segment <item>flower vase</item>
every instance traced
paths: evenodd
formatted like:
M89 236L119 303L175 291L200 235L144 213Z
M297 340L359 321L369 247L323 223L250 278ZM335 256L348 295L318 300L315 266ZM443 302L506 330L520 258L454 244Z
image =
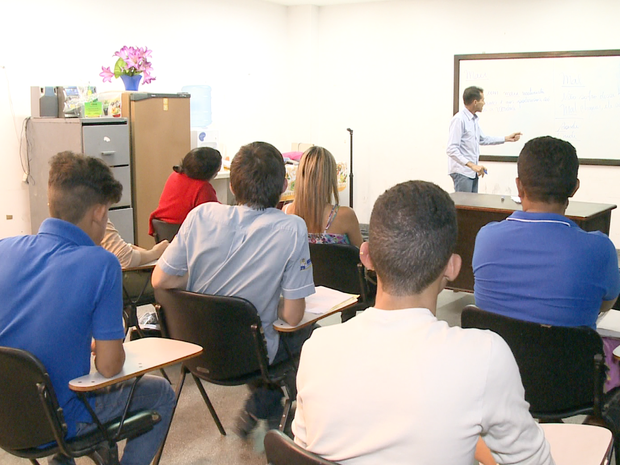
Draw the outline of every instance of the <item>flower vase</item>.
M142 78L142 74L136 74L132 76L125 74L121 74L120 77L124 84L125 90L130 91L138 91L139 84Z

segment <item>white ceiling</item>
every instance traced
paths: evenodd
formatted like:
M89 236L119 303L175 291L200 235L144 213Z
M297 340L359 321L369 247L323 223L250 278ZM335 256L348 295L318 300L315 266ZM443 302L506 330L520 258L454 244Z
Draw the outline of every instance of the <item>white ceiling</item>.
M320 6L329 5L343 4L358 3L362 3L382 1L389 1L387 0L266 0L272 3L291 6L294 5L316 5Z

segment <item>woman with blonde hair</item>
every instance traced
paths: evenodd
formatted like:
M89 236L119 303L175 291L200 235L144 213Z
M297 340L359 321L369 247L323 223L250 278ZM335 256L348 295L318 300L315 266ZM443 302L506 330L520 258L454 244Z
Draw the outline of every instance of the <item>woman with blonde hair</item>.
M301 158L297 173L294 190L295 194L294 202L285 206L284 212L288 214L295 214L303 218L307 226L309 243L330 243L351 244L359 248L363 241L356 213L351 208L344 206L339 206L339 198L336 161L331 153L323 147L313 146L306 151Z

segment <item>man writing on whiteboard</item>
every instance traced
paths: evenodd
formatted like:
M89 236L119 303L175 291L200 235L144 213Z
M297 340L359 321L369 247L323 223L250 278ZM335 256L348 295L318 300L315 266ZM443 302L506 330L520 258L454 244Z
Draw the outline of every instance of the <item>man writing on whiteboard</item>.
M479 163L479 145L494 145L506 142L517 142L520 138L522 133L516 132L504 137L486 136L479 128L477 112L481 112L485 104L483 89L473 86L465 89L463 94L464 108L453 116L450 126L447 153L449 160L449 173L453 180L456 192L478 192L478 178L484 176L487 172L484 166Z

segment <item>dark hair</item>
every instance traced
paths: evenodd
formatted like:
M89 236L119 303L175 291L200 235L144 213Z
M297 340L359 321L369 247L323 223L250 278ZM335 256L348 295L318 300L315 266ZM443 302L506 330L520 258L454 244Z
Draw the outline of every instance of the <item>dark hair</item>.
M483 89L475 86L472 86L465 89L463 93L463 100L465 105L469 105L475 100L481 100L483 91Z
M121 199L123 185L116 180L107 164L100 159L66 151L57 154L51 159L48 186L49 209L51 217L58 218L76 224L81 221L88 209L95 205L106 205L116 203Z
M520 153L517 164L518 176L528 198L534 201L549 203L566 203L568 199L574 192L577 185L579 162L575 148L569 142L549 136L545 136L532 139L526 143Z
M285 178L285 168L283 158L279 150L269 143L261 142L254 142L240 148L240 149L231 162L230 183L238 204L246 205L259 209L263 209L277 206L284 186Z
M371 214L369 230L369 249L372 262L385 290L391 294L401 296L419 294L438 278L446 265L453 251L457 236L456 207L448 194L435 184L423 181L409 181L397 185L388 190L379 197L375 203Z
M192 150L185 155L180 165L174 165L173 170L178 173L183 173L191 178L199 180L211 180L217 173L221 166L222 156L218 150L208 147L199 147Z

